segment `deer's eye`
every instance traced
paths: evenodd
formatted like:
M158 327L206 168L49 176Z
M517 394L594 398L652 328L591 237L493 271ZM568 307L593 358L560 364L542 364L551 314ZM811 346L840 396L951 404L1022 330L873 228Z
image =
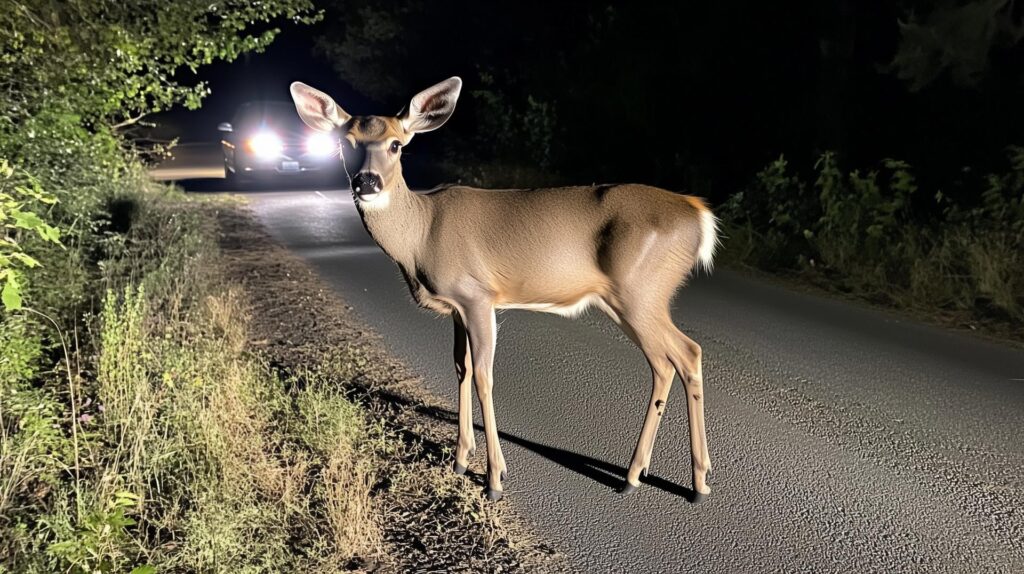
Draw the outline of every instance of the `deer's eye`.
M401 146L400 142L396 141L393 141L390 147L390 153L394 154L398 152Z

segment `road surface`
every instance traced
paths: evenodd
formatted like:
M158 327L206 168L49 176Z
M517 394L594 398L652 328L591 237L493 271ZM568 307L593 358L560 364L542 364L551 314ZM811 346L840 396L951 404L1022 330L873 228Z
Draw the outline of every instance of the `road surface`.
M672 313L681 329L703 346L707 429L714 472L710 475L711 497L699 506L687 502L690 468L685 399L675 384L657 440L649 482L629 498L618 494L649 398L650 373L641 355L611 321L593 310L577 320L521 311L501 312L495 372L495 406L510 474L504 504L512 504L585 572L1024 572L1024 351L916 323L859 305L793 292L722 269L682 290ZM431 391L455 404L457 393L451 350L451 321L416 309L397 269L367 237L347 191L323 190L258 191L247 195L259 219L280 242L309 261L370 326L382 334L391 351L422 375Z

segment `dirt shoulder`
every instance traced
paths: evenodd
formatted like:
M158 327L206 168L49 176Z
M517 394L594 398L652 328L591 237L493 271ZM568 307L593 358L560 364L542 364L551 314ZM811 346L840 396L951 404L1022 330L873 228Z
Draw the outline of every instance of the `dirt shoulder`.
M451 470L457 416L450 407L424 391L420 380L398 361L384 352L379 336L357 320L351 310L304 261L276 244L244 207L218 207L219 241L229 280L243 285L251 318L248 346L265 357L284 379L300 383L311 376L335 382L349 397L369 411L371 420L393 444L371 492L383 514L384 557L368 557L351 567L370 571L421 572L480 571L493 572L571 572L567 559L537 537L505 501L489 504L481 497L483 478L478 475L457 476Z

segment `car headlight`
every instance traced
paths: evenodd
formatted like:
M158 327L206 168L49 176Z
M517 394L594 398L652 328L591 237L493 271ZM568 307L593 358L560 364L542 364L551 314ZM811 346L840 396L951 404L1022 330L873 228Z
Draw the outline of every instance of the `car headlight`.
M257 134L248 140L248 146L250 151L259 157L267 159L275 158L281 155L283 148L283 143L277 135L271 132L262 132Z
M329 134L325 133L313 133L308 138L306 142L306 148L308 153L317 156L326 156L334 154L338 149L339 144L337 140Z

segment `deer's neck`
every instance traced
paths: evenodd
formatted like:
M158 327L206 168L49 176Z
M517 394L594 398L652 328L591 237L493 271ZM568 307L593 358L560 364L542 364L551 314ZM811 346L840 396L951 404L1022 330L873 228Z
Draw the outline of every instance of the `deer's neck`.
M402 176L398 173L396 186L390 193L386 203L371 202L361 205L357 200L357 208L361 216L365 227L375 241L391 259L395 261L405 269L414 269L416 257L423 243L430 225L432 214L428 198L412 192L408 187Z

